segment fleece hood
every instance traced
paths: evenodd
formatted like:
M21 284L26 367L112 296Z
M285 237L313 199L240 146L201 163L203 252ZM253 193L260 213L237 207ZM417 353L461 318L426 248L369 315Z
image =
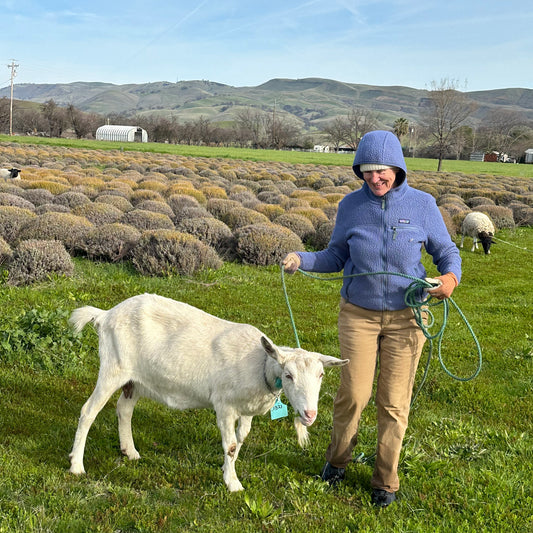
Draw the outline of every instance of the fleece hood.
M360 165L364 164L383 165L393 166L399 168L396 181L398 185L404 182L406 178L407 170L400 142L396 136L392 132L377 130L368 133L364 135L359 143L355 156L352 168L355 174L361 179L363 179L363 174L360 169Z

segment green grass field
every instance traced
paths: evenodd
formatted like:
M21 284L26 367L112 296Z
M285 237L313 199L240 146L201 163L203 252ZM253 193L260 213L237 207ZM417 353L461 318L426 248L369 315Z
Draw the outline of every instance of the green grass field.
M11 142L91 149L108 150L141 151L196 157L207 157L237 159L256 161L279 161L294 164L302 164L351 166L353 161L353 154L322 153L276 150L260 150L225 147L211 147L188 145L178 145L159 143L126 143L102 141L63 139L0 135L0 142ZM468 174L484 174L497 176L524 177L533 177L533 165L445 160L441 172L460 172ZM406 158L408 170L413 171L437 171L437 160L418 158Z
M86 475L78 478L68 473L70 452L80 410L93 388L97 373L96 335L90 328L78 339L67 329L66 318L73 308L88 304L108 308L132 295L151 291L190 303L220 317L257 326L279 344L295 345L277 267L255 267L226 263L222 269L184 278L145 278L125 265L113 265L76 259L76 273L72 279L55 279L29 287L0 286L3 311L0 317L0 532L246 532L269 531L312 532L533 532L533 422L532 379L533 375L531 273L533 228L500 231L497 236L528 251L499 242L489 255L462 250L464 277L453 297L474 329L483 350L483 371L471 382L450 379L434 356L428 378L413 409L399 469L402 484L396 504L380 512L370 505L369 485L372 465L360 461L349 468L345 485L335 490L315 479L323 464L332 418L332 403L338 380L338 370L328 369L322 390L317 422L310 428L311 445L303 451L297 445L291 417L272 422L268 416L256 417L236 465L245 492L228 494L222 479L222 448L212 411L175 412L146 399L139 402L133 417L133 431L142 459L132 463L120 455L113 400L103 409L90 431L85 454ZM302 347L337 356L336 318L340 281L316 281L296 273L286 283ZM476 370L475 345L459 316L451 310L441 354L447 368L462 377ZM363 414L358 452L371 457L375 444L375 409L371 404ZM437 274L426 257L429 276Z

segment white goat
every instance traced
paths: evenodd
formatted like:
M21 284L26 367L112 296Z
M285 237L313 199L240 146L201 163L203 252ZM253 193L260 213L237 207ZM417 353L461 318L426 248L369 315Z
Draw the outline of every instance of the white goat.
M21 178L19 174L20 174L21 170L16 168L12 168L10 169L0 169L0 178L7 179L11 179L20 180Z
M489 217L484 213L475 211L467 214L462 223L461 229L462 235L460 246L462 249L465 236L473 237L473 245L471 251L474 252L478 247L477 243L478 239L481 241L485 254L490 254L490 249L495 231L494 225Z
M122 387L123 391L117 403L118 427L121 451L131 460L141 458L132 439L131 420L134 407L140 397L149 397L176 409L199 408L214 408L222 438L224 455L223 478L230 492L243 489L235 471L235 462L242 444L250 429L253 415L266 413L274 404L282 388L298 416L295 420L299 443L303 445L307 439L307 429L316 419L319 393L324 366L341 366L349 362L309 351L274 346L256 327L222 320L187 304L152 294L144 294L127 299L108 311L89 306L74 310L69 321L77 333L89 322L93 322L99 336L100 369L95 389L82 409L72 451L70 471L75 474L84 474L83 456L87 434L96 416L116 390Z

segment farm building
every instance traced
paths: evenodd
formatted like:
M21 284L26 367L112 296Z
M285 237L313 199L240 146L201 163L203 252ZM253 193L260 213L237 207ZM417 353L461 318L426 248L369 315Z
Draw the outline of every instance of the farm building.
M525 163L533 163L533 149L527 149L525 152Z
M128 142L148 142L148 136L146 131L140 127L121 125L105 125L100 127L96 131L96 140L98 140Z

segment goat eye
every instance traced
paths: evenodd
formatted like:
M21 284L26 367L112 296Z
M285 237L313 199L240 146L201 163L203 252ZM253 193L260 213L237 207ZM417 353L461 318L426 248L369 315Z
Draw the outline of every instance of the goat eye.
M293 376L290 374L286 374L285 377L290 380L293 381Z

